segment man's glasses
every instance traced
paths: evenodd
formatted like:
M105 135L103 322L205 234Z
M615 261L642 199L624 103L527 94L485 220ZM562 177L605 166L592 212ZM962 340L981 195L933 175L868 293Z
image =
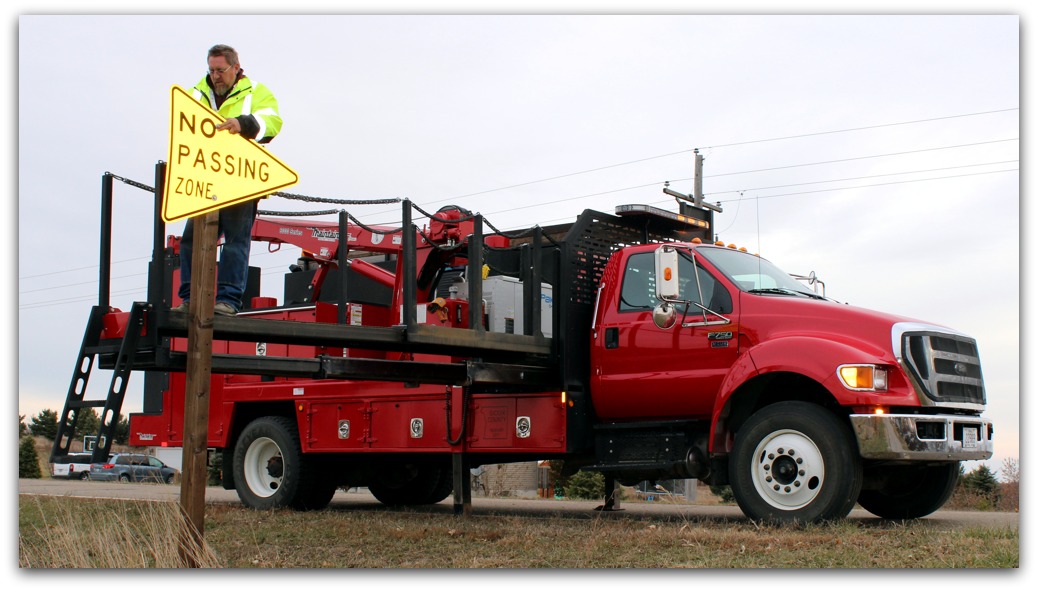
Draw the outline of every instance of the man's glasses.
M208 71L210 75L217 74L221 75L228 71L232 66L229 66L222 69L214 69L210 68Z

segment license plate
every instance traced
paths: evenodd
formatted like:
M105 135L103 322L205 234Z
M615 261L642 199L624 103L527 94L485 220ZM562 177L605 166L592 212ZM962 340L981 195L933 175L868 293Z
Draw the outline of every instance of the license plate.
M963 449L972 449L978 446L978 428L963 428Z

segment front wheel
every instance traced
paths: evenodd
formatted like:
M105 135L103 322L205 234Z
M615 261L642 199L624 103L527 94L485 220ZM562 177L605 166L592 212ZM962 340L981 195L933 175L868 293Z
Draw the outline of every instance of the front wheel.
M926 466L915 466L907 465L870 468L867 472L868 480L881 482L879 487L861 491L858 502L864 509L882 518L889 519L916 519L931 514L944 505L953 493L958 481L960 472L959 461L945 464Z
M855 504L862 486L862 465L853 436L848 426L822 407L806 402L781 402L764 407L749 418L736 434L729 468L732 490L741 509L750 519L780 522L815 522L845 518Z

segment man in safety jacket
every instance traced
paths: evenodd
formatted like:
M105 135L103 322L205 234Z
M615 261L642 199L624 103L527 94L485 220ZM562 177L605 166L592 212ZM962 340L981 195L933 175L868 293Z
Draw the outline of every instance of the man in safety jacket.
M282 122L276 98L267 87L251 80L245 76L236 51L227 45L216 45L208 50L208 75L193 88L192 94L197 101L208 106L226 119L216 130L241 135L262 144L268 143L281 130ZM258 201L252 200L219 209L219 233L223 234L224 241L217 272L217 289L214 313L221 315L235 315L243 306L242 300L247 281L252 229ZM194 220L188 218L181 240L181 256L179 297L184 301L176 310L187 312L190 293L191 265Z

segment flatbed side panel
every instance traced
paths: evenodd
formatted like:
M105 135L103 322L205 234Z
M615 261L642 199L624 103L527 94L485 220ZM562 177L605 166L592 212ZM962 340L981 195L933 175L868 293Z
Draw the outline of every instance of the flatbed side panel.
M451 446L448 440L446 416L447 408L446 395L435 396L371 397L334 400L316 399L299 402L296 406L304 452L449 452L461 450L461 446ZM525 394L481 394L473 396L464 433L465 450L475 453L560 453L566 450L566 412L559 392ZM459 394L453 400L450 438L456 440L462 433L462 412Z

